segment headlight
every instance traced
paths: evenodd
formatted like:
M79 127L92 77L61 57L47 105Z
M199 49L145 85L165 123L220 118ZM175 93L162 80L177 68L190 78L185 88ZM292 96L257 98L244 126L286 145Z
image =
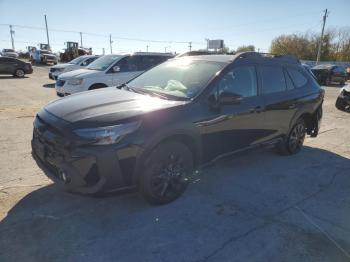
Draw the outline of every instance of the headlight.
M73 85L81 85L83 83L83 79L74 78L69 80L68 79L68 84Z
M130 123L112 126L93 128L79 129L72 131L77 135L82 138L90 142L95 145L101 145L114 144L118 142L126 135L135 131L139 127L141 123L140 121Z

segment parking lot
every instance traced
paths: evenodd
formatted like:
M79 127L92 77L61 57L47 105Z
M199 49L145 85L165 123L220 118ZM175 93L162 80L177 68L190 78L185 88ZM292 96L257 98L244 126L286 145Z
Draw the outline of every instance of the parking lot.
M307 138L304 149L295 156L280 156L271 149L261 149L228 157L198 171L196 178L183 196L171 204L160 206L150 206L135 191L96 198L62 192L51 183L32 160L30 144L34 116L39 109L51 100L57 99L53 81L48 78L48 67L34 67L34 73L22 79L17 79L10 76L0 76L0 253L0 261L197 261L350 261L350 114L336 109L334 105L340 89L337 85L325 87L324 115L320 135L315 139Z

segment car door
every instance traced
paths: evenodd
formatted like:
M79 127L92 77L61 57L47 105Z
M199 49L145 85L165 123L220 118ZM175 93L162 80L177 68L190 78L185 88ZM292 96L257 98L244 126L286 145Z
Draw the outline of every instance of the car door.
M213 91L218 98L227 92L240 96L237 103L229 104L220 104L219 109L215 110L210 110L210 117L200 123L202 134L202 138L205 155L204 157L208 160L213 158L218 155L223 154L251 146L255 144L263 141L266 136L266 132L263 128L264 118L263 109L264 111L264 102L258 95L258 83L255 65L240 65L228 69L216 83Z
M132 79L141 74L142 72L140 69L140 56L127 56L122 59L114 65L118 67L119 71L115 72L112 73L112 81L113 85L117 86L127 82ZM113 70L113 66L111 69Z
M1 72L4 74L13 74L15 70L15 67L18 66L18 63L16 59L4 57L2 58L1 67Z
M265 104L265 121L264 125L269 134L268 139L272 139L283 135L288 132L290 123L297 110L300 95L297 89L295 89L290 77L284 68L280 65L272 65L259 65L258 68L259 76L261 83L261 96L264 100Z
M3 57L0 57L0 74L4 74L6 73L5 69L6 63L7 58Z

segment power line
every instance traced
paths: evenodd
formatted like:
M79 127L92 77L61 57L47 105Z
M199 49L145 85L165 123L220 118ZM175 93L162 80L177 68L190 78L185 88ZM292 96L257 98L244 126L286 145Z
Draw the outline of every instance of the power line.
M115 36L114 35L113 39L125 40L132 41L144 42L161 43L167 43L172 44L170 43L183 44L188 44L188 41L183 41L163 40L147 39L135 38L131 38ZM75 31L69 30L55 29L51 29L49 30L55 32L74 33L79 34L81 33L87 35L103 37L109 38L109 35L92 33L90 32ZM21 28L28 29L41 30L45 30L45 28L41 27L22 25L17 25L19 24L11 26ZM199 44L203 44L203 42L193 42L191 43ZM9 26L9 24L0 24L0 26Z

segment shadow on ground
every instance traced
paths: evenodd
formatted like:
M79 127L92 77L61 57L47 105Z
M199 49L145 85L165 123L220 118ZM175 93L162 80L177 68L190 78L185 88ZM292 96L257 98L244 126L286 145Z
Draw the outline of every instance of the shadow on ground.
M51 83L47 84L44 84L43 87L48 88L55 88L55 83Z
M253 152L248 152L221 160L199 172L193 183L183 197L172 203L164 206L149 206L136 192L105 198L93 198L61 192L54 186L47 186L32 192L19 201L8 213L7 217L0 223L0 261L283 261L347 261L345 256L321 232L302 217L296 208L300 208L307 213L334 214L334 219L326 217L334 222L338 229L344 227L342 234L336 232L333 236L345 249L350 248L350 228L346 221L350 212L350 179L347 175L350 165L350 160L328 151L306 146L299 154L287 157L278 156L270 150L260 150Z
M0 75L0 80L3 79L10 79L19 80L28 78L28 76L20 77L16 77L8 75Z

